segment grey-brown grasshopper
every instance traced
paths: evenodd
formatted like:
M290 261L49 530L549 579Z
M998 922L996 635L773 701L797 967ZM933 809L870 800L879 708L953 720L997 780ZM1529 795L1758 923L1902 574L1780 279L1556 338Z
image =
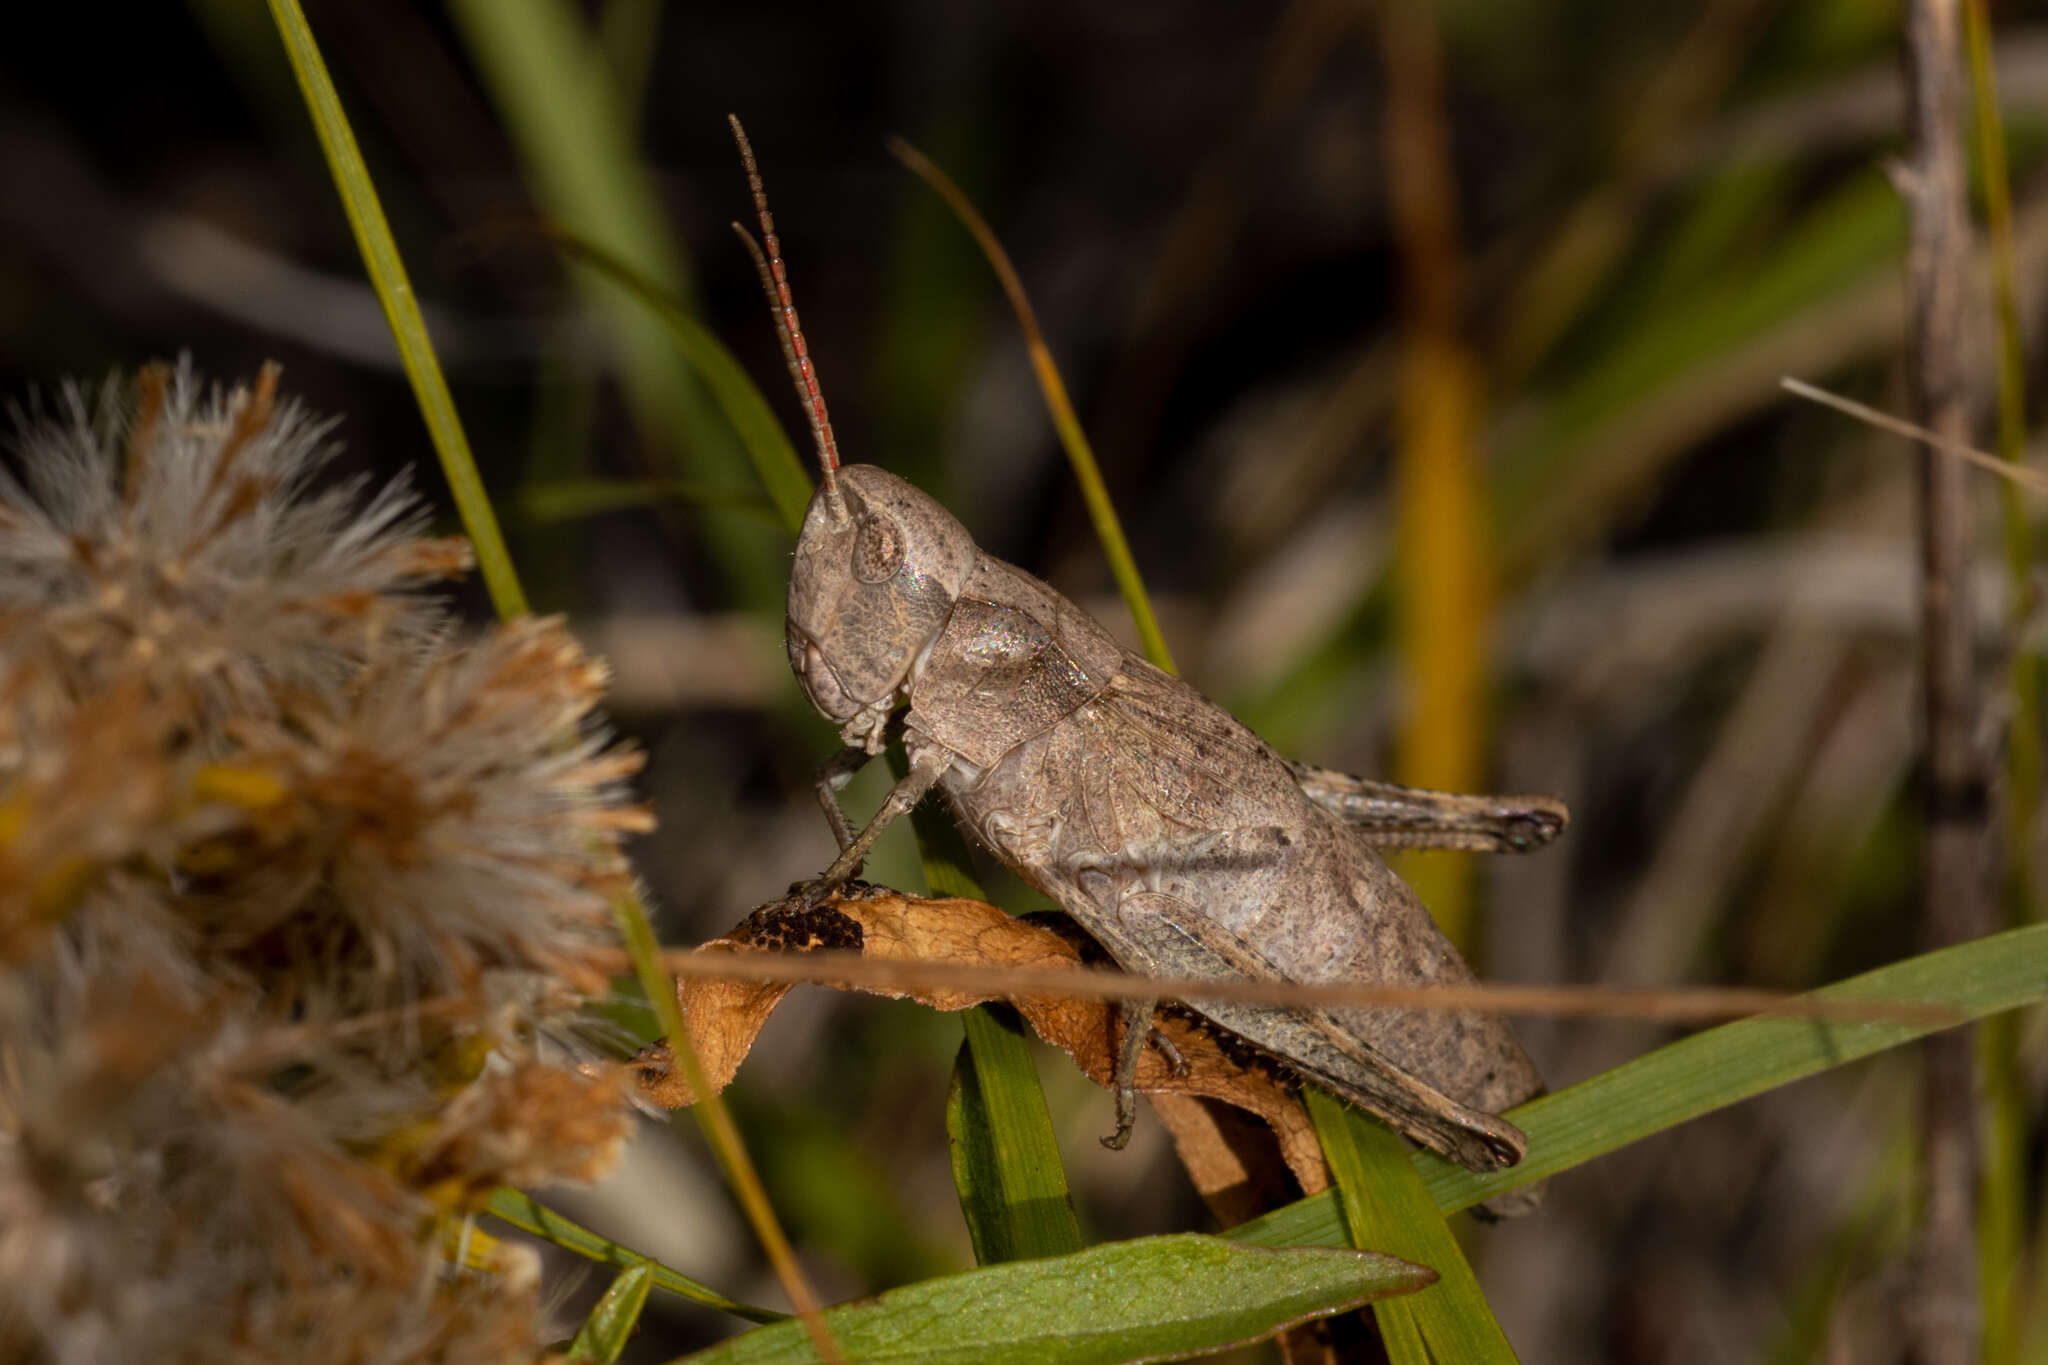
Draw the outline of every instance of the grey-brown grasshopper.
M819 452L821 485L808 508L794 557L785 633L790 663L807 695L849 745L820 777L819 793L843 851L805 894L818 898L856 873L878 833L937 785L963 825L1021 877L1054 899L1130 973L1233 981L1413 983L1471 981L1469 969L1408 888L1373 851L1373 844L1513 850L1547 843L1565 825L1563 806L1545 799L1454 796L1375 783L1286 761L1216 704L1117 643L1094 619L1035 577L980 550L964 527L931 497L876 466L842 466L797 318L757 166L736 118L733 125L754 195L766 250L735 224L754 256ZM1195 1003L1194 1008L1449 1159L1482 1172L1520 1161L1526 1138L1496 1114L1542 1090L1536 1069L1499 1019L1476 1014ZM836 797L858 767L900 734L909 771L856 834ZM1133 1079L1155 1002L1121 1008L1117 1146L1134 1119Z

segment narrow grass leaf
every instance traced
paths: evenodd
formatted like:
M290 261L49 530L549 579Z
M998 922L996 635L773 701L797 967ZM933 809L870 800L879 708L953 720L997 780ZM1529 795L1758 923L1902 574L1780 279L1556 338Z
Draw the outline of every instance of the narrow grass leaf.
M1519 1166L1489 1175L1471 1173L1424 1152L1411 1157L1439 1207L1452 1212L1565 1170L1691 1119L1783 1085L1916 1040L1937 1029L1925 1024L1827 1022L1758 1017L1703 1031L1507 1114L1529 1139L1529 1154ZM1961 1023L2048 1000L2048 925L2034 925L1915 957L1816 991L1821 998L1908 1002L1953 1009ZM1233 1228L1231 1238L1265 1246L1322 1245L1344 1240L1345 1229L1337 1198L1327 1191Z
M1194 1233L1110 1243L1066 1256L987 1267L892 1290L871 1301L835 1308L825 1317L852 1358L878 1365L1094 1365L1176 1359L1260 1340L1295 1324L1428 1285L1430 1272L1391 1258L1332 1247L1273 1252ZM795 1322L751 1331L686 1359L694 1365L795 1365L815 1359Z
M626 1268L645 1267L650 1270L651 1284L687 1300L725 1311L759 1324L784 1321L786 1315L730 1299L707 1286L634 1251L602 1237L565 1218L523 1192L502 1187L493 1193L485 1209L494 1217L564 1249L598 1263Z
M593 1361L603 1365L610 1365L618 1359L637 1324L648 1297L653 1278L652 1265L641 1263L621 1271L581 1325L571 1342L568 1354L573 1362Z
M535 196L549 220L602 247L655 281L664 293L691 307L689 265L680 237L668 224L657 178L638 152L633 118L616 73L582 7L567 0L455 0L446 9L516 146ZM650 448L669 451L693 477L715 484L741 481L742 447L692 372L678 365L669 328L606 281L586 280L584 297L604 328L636 424ZM782 547L748 522L712 513L695 518L695 527L741 598L754 610L777 607L787 580ZM735 165L730 183L737 202L743 186Z
M660 319L733 427L784 528L793 536L799 531L813 488L811 478L764 396L722 342L691 315L683 303L656 280L594 242L557 230L549 235L575 259L608 278Z
M1480 1176L1423 1153L1416 1160L1440 1205L1461 1209L1699 1116L1779 1086L1938 1031L1925 1024L1800 1021L1762 1017L1742 1020L1690 1037L1515 1111L1513 1120L1530 1139L1530 1156L1514 1169ZM2048 926L2034 926L1923 955L1818 991L1823 998L1890 1000L1949 1007L1968 1020L2048 998Z
M890 150L947 202L979 245L998 276L1020 325L1046 404L1081 489L1083 499L1113 575L1131 613L1146 657L1168 673L1176 671L1139 573L1092 452L1022 284L997 237L961 189L927 157L899 139L891 139Z
M269 0L269 7L309 111L372 284L385 315L465 529L476 554L478 568L500 619L525 616L528 606L480 476L375 187L298 0Z
M374 186L298 0L269 0L271 12L302 90L376 292L382 304L495 607L502 620L526 615L528 608L475 464ZM818 1325L815 1305L725 1108L713 1098L695 1111L795 1304L829 1358L835 1355L829 1338ZM672 980L660 966L659 950L637 897L629 895L614 902L613 911L641 982L687 1072L697 1071L675 1000Z
M1413 1295L1379 1302L1374 1311L1393 1365L1431 1365L1432 1360L1470 1365L1499 1365L1517 1360L1444 1217L1411 1162L1406 1145L1391 1131L1311 1085L1303 1092L1335 1180L1352 1245L1431 1267L1439 1276L1437 1283Z
M1056 1146L1049 1157L1032 1146L1052 1139L1051 1123L1027 1039L984 1005L962 1013L966 1039L961 1047L947 1101L946 1120L954 1182L979 1265L1071 1253L1084 1245ZM1033 1083L1028 1086L1008 1082L1010 1077L1028 1073Z

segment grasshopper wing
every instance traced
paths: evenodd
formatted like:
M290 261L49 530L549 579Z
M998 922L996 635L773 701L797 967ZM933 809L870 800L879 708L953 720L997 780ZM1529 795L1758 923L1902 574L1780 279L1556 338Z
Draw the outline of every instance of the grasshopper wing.
M1470 982L1470 971L1412 894L1354 830L1306 795L1289 765L1252 732L1178 679L1128 654L1108 684L1064 718L1006 749L985 766L958 765L941 780L962 820L1015 870L1070 912L1126 969L1140 974L1251 981ZM1312 1010L1195 1004L1200 1012L1371 1109L1423 1144L1475 1169L1490 1170L1520 1159L1522 1135L1491 1116L1541 1091L1541 1078L1501 1021L1484 1015L1397 1009Z
M1107 879L1082 877L1097 936L1130 969L1178 975L1272 981L1470 982L1471 972L1417 900L1354 830L1303 792L1294 769L1251 731L1177 679L1132 659L1108 689L1078 715L1071 742L1085 750L1087 777L1073 785L1086 810L1091 858L1112 862ZM1542 1091L1541 1079L1502 1021L1481 1014L1384 1009L1311 1010L1198 1004L1195 1008L1391 1121L1414 1139L1476 1170L1517 1162L1526 1146L1519 1132L1490 1116Z

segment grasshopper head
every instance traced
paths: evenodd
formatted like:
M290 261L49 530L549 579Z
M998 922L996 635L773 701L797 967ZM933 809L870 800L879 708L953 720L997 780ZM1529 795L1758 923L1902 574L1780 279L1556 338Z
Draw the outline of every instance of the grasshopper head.
M892 474L871 466L841 467L824 398L799 324L757 164L737 117L729 119L752 190L762 236L760 244L734 223L755 262L783 352L817 446L821 486L807 508L792 568L786 623L786 644L792 669L815 707L838 725L846 742L879 754L890 712L930 643L937 637L981 554L964 528L932 498Z
M788 601L786 640L791 666L809 698L823 715L840 725L845 741L879 753L887 717L927 646L936 638L981 554L964 527L935 500L898 477L874 466L856 465L837 470L837 498L822 487L809 506L795 554Z

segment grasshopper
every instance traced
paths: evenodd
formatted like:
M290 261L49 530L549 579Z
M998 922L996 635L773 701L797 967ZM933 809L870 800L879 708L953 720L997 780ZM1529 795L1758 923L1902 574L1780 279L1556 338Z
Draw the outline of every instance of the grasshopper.
M1411 891L1374 852L1375 845L1518 851L1548 843L1566 824L1564 806L1546 798L1463 796L1404 788L1288 761L1195 689L1123 647L1084 611L1031 574L982 552L964 526L928 495L880 467L842 464L797 316L756 160L737 119L731 121L755 202L762 241L733 224L754 259L818 451L821 485L807 508L792 566L785 631L789 663L807 696L847 744L822 770L817 792L842 851L822 876L794 891L813 904L857 874L878 833L938 787L961 825L1027 882L1057 902L1129 973L1227 981L1470 982L1472 973ZM1524 1134L1495 1115L1543 1089L1535 1067L1499 1019L1467 1013L1195 1003L1192 1008L1443 1156L1479 1172L1516 1164L1527 1150ZM1134 1077L1157 1002L1137 999L1118 1006L1115 1131L1104 1143L1122 1147L1135 1123ZM856 832L837 796L861 765L900 738L909 766L870 821Z

